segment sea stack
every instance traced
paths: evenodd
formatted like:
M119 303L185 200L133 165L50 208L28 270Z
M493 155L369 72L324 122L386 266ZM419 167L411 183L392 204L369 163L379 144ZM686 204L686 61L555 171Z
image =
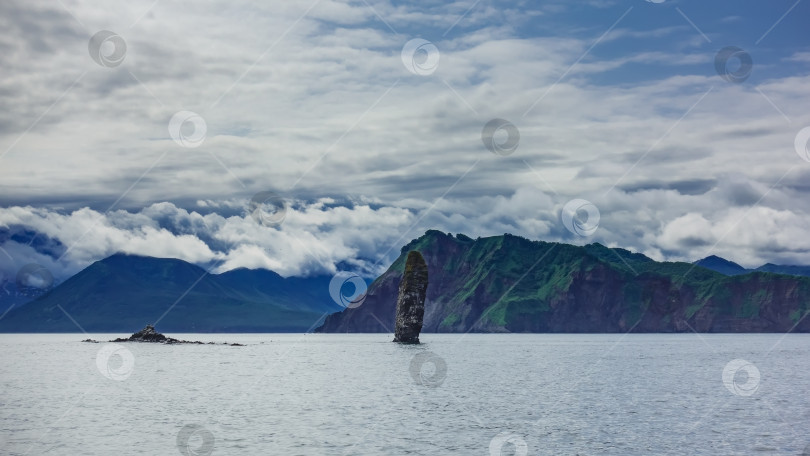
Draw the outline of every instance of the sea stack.
M396 325L394 342L409 344L418 344L424 318L426 291L428 283L428 270L425 260L418 251L410 251L407 258L402 279L399 286L396 308Z

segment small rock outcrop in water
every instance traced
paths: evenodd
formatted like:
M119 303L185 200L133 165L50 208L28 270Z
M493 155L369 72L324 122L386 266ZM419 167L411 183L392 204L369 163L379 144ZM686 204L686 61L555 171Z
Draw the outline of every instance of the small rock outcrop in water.
M129 341L140 342L149 342L170 344L181 343L202 343L198 342L183 341L176 339L170 338L156 331L153 325L146 325L143 329L133 334L128 338L119 338L112 341L115 342L125 342Z
M396 325L394 342L413 344L419 344L419 335L422 328L425 309L424 305L425 301L428 282L428 269L424 259L418 251L410 251L406 261L403 277L400 283L396 307Z
M147 325L142 330L133 334L128 338L118 338L109 342L146 342L166 344L204 344L203 342L197 341L190 341L180 340L168 337L156 331L153 325ZM226 342L221 345L240 346L244 346L243 344L233 343L228 343ZM87 339L81 342L99 343L96 341L91 339ZM213 342L209 342L208 345L218 345Z

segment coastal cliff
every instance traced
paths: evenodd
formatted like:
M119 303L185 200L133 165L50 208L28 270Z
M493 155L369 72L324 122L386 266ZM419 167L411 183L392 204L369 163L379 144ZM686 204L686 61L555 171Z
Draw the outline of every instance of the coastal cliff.
M408 252L418 250L425 259L431 280L427 288L423 332L628 332L787 332L810 332L810 318L802 319L810 307L810 278L760 272L729 276L693 264L676 262L657 262L643 255L595 244L582 246L534 241L511 235L473 239L460 234L455 236L432 230L403 247L401 256L370 286L364 305L328 316L318 332L394 332L396 299Z

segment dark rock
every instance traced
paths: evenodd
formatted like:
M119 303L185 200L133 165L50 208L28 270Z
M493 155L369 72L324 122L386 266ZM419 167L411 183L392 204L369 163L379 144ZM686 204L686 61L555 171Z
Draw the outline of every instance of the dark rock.
M185 343L193 343L188 341L183 341L176 339L170 338L156 331L153 325L147 325L142 330L133 334L128 338L119 338L112 341L113 342L147 342L168 344Z
M422 329L425 310L425 301L428 282L428 269L425 260L418 251L410 251L406 261L403 277L400 283L396 307L396 313L395 342L414 344L419 344L419 335Z
M89 339L82 340L82 342L93 343L99 343L98 341L91 339L87 338Z
M145 342L167 344L204 344L204 342L196 341L190 341L180 340L168 337L156 331L153 325L147 325L146 327L130 336L129 338L118 338L109 342ZM245 345L234 343L230 344L226 342L219 344L213 342L209 342L208 345L219 345L242 346ZM90 339L85 341L91 341Z
M161 342L165 343L175 339L167 338L164 334L158 333L152 325L148 325L140 331L133 334L129 339L130 340L146 342Z

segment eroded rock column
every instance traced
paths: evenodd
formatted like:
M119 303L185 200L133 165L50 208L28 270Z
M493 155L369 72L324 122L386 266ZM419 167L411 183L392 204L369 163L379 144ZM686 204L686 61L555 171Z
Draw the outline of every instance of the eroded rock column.
M397 297L396 314L395 342L414 344L418 344L424 316L426 292L428 281L428 270L425 260L418 251L411 251L408 255L402 280L401 280Z

